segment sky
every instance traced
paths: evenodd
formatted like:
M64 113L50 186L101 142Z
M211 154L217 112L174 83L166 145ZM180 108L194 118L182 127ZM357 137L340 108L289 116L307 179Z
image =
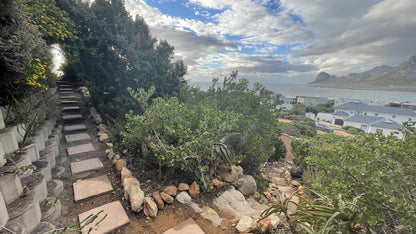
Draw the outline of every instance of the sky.
M235 70L239 71L240 76L265 83L305 83L313 80L319 72L327 72L331 74L340 75L368 70L376 66L383 65L396 66L416 53L416 0L255 0L125 0L126 8L132 16L138 15L144 18L148 25L152 34L159 40L166 40L175 47L175 59L183 59L188 68L186 79L195 82L208 82L215 77L223 77Z

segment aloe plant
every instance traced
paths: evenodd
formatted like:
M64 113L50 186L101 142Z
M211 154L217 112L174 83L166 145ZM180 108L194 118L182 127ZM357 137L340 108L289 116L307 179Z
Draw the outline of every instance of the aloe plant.
M304 194L302 189L296 191L279 203L275 203L261 214L265 218L273 214L279 214L283 213L292 230L295 230L298 226L308 233L313 234L341 233L350 232L360 232L360 230L363 226L359 224L359 221L362 213L365 208L360 205L360 200L361 196L356 197L351 201L345 201L340 197L335 201L314 191L309 190L312 196L308 197ZM292 214L288 214L289 203L296 206L296 211ZM298 196L301 202L297 203L292 201L293 196Z

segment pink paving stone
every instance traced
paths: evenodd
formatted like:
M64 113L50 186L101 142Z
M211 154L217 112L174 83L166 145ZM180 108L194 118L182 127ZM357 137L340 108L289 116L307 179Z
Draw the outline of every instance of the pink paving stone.
M67 148L67 152L69 156L70 156L74 155L88 152L95 151L95 150L94 146L90 143L86 143L88 144L84 144L68 147Z
M70 125L64 126L64 131L66 132L70 132L77 131L86 130L86 126L83 124L79 124L75 125Z
M91 139L90 135L87 133L79 133L75 134L71 134L65 135L65 139L67 143L78 141L87 140Z
M93 209L78 215L79 221L81 222L87 218L91 215L95 215L102 211L94 221L94 222L86 226L82 229L82 233L88 233L89 229L92 228L90 234L96 234L107 233L126 224L128 224L130 221L120 202L121 201L115 201ZM101 219L102 221L97 225L96 225ZM102 220L103 216L105 218Z
M88 179L76 181L73 185L74 195L74 199L75 201L79 201L90 197L100 195L109 192L113 190L111 183L108 178L107 175L104 175L100 176Z
M204 232L195 222L192 218L190 218L180 223L166 231L162 234L204 234Z
M99 158L92 158L94 159L83 160L78 162L74 162L70 164L72 175L89 171L96 170L104 168L104 166L100 160Z

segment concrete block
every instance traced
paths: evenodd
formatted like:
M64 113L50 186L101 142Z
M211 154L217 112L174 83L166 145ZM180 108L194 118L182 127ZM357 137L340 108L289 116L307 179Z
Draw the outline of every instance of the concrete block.
M63 190L64 186L63 182L61 180L55 179L53 179L47 183L48 192L48 196L51 197L59 197Z
M70 147L67 148L68 157L74 155L88 152L95 151L95 150L94 146L90 143L86 143L88 144L83 144Z
M47 124L45 124L41 126L40 132L44 142L46 143L49 137L49 131L47 126L45 125Z
M6 206L9 213L9 222L14 222L22 224L30 234L39 224L41 219L41 212L39 204L36 198L30 193L24 197L20 197L10 204Z
M48 182L52 179L51 169L48 162L46 160L44 161L40 160L42 161L39 161L33 162L33 165L37 168L34 171L35 175L37 173L43 175L47 183Z
M0 168L0 189L3 195L4 200L6 204L7 205L11 203L17 199L21 194L23 190L22 187L21 181L18 175L17 169L13 166L4 166Z
M0 167L1 167L7 162L4 156L5 156L5 155L2 144L0 141Z
M22 224L14 222L8 222L5 226L7 229L12 231L13 232L11 233L22 234L28 234L25 227ZM10 234L11 232L2 232L0 227L0 233L3 234Z
M98 170L104 168L104 166L102 162L101 162L99 158L92 158L94 159L90 159L77 162L74 162L70 164L72 175L85 172L94 170Z
M54 155L50 150L46 150L45 148L45 150L40 152L40 158L44 160L48 161L49 165L51 169L55 167L56 163L56 160Z
M9 217L5 202L1 191L0 192L0 229L1 231L1 226L4 226L6 224L9 219Z
M55 158L56 157L59 155L59 147L57 141L53 139L49 139L45 144L45 150L47 150L51 151Z
M45 143L43 138L41 134L39 133L38 133L34 136L33 140L36 144L39 151L43 151L45 148Z
M90 140L91 138L89 134L87 133L79 133L77 134L73 134L65 135L65 138L66 142L71 143L69 142L81 141Z
M16 138L17 142L21 142L22 141L26 131L26 126L25 128L24 124L20 124L12 126L11 126L6 129L10 129L14 134Z
M25 167L31 165L31 160L30 155L23 151L21 152L15 153L13 157L12 155L12 158L16 165L15 165L18 169L22 169L20 168Z
M41 210L42 216L41 221L44 222L55 222L57 218L61 215L61 203L59 199L58 199L55 204L55 197L47 197L44 202L41 206Z
M2 144L5 155L6 154L15 152L18 148L18 145L15 134L14 133L11 129L4 129L0 130L0 141Z
M87 129L85 125L83 124L78 124L76 125L70 125L64 126L64 132L69 132L82 131Z
M36 143L31 143L23 148L22 151L26 152L30 157L32 163L38 161L40 157L38 148Z
M77 182L73 183L74 197L75 201L79 201L90 197L100 195L109 192L113 190L111 183L108 178L107 175L104 175L100 176L88 179L76 181Z
M4 118L1 110L0 112L0 130L5 128Z
M46 199L48 192L45 179L42 174L36 173L31 175L30 175L21 180L23 186L27 186L30 190L39 203L42 204L45 199Z

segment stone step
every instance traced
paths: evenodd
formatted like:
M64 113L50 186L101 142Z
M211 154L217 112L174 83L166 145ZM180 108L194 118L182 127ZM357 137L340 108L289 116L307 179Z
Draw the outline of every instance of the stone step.
M85 125L83 124L78 124L76 125L70 125L64 126L64 132L71 132L82 131L87 129Z
M70 96L61 96L60 99L65 99L63 100L70 99L77 99L77 97L73 95L68 95Z
M71 88L73 87L69 84L68 84L62 83L64 84L59 84L58 87L61 88Z
M78 154L94 151L96 151L95 150L94 146L90 143L86 143L88 144L84 144L68 147L67 146L67 150L68 156L72 156Z
M89 159L71 163L70 166L72 174L73 175L85 172L96 170L103 169L104 167L103 163L101 162L99 158L91 158L93 159Z
M63 121L67 122L74 121L80 121L84 120L84 117L80 114L68 114L70 115L65 115L62 117Z
M71 134L65 135L65 138L66 142L70 143L71 142L81 141L86 140L90 140L91 138L89 134L87 133L78 133L76 134Z
M79 105L81 103L77 100L63 100L59 103L62 105L75 105L75 104Z
M73 95L76 93L72 91L62 91L64 92L59 92L61 96L62 95Z
M100 176L83 180L79 180L74 183L73 182L74 199L76 202L87 198L104 194L113 190L111 183L108 178L107 175L104 175Z
M81 222L81 225L85 224L85 220L91 215L98 215L98 217L90 224L86 226L82 229L82 233L87 233L90 228L92 228L91 232L88 233L92 234L107 233L112 231L129 223L130 221L120 202L121 201L115 201L98 207L78 215L79 222Z
M67 112L72 112L79 111L82 109L78 106L65 106L67 107L63 107L62 110L62 111Z
M205 233L192 218L188 218L188 219L180 223L175 226L164 232L162 233L165 234L203 234Z
M73 89L71 88L59 88L59 91L62 92L73 91Z

